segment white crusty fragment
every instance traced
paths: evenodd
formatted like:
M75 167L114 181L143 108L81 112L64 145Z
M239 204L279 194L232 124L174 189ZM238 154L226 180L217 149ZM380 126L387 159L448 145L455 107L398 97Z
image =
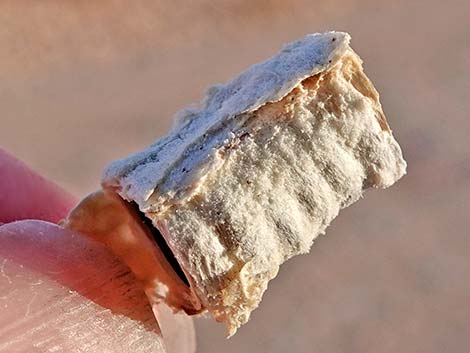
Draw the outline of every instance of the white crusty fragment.
M362 70L362 62L349 46L350 37L347 33L329 32L310 35L285 47L278 55L251 68L227 84L210 89L202 105L179 114L179 119L169 134L145 150L110 165L104 174L103 187L115 191L125 200L134 201L162 234L185 273L191 289L201 303L218 321L225 322L230 334L247 321L252 310L257 307L269 281L277 274L280 265L292 256L308 252L315 238L324 231L341 209L358 200L367 187L386 188L405 174L406 164L383 114L377 92Z

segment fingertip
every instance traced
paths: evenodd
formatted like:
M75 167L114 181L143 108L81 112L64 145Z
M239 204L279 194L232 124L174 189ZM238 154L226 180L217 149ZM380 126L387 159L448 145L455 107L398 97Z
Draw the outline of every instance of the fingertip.
M193 318L181 312L175 314L167 305L161 304L153 304L152 309L161 329L167 353L196 353L196 336Z

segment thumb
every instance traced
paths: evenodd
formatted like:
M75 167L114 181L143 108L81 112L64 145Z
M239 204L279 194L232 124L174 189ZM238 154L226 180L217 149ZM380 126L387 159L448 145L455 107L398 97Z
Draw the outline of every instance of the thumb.
M95 242L51 224L40 221L22 221L0 226L0 305L2 314L0 318L0 352L165 352L161 332L145 296L127 267L108 250ZM162 315L162 328L172 336L178 336L176 346L168 347L168 353L194 353L194 330L190 318L171 315Z

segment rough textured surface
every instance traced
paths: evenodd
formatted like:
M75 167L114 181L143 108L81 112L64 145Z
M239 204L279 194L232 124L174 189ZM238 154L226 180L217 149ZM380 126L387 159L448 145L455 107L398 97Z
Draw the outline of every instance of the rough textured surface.
M376 91L362 71L361 61L349 47L349 35L342 33L330 32L310 35L285 47L277 56L251 68L227 84L210 89L202 107L190 109L181 114L171 133L142 152L112 164L104 174L103 187L115 189L126 200L135 201L163 234L189 278L191 286L203 304L218 321L226 322L230 334L248 320L251 311L258 305L270 279L276 275L280 264L295 255L308 252L315 237L322 233L339 211L360 198L364 189L371 186L383 188L391 185L405 173L406 164L383 115Z

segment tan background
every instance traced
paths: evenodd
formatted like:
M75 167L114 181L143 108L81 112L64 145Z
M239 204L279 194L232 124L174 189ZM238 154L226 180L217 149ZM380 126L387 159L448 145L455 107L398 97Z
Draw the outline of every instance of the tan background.
M144 147L167 130L174 112L201 97L205 88L213 83L225 81L248 66L273 54L282 44L311 32L333 29L349 31L353 38L352 45L365 61L365 69L381 93L384 110L409 162L408 175L394 187L386 191L369 191L365 199L342 213L308 255L296 258L284 266L249 323L231 340L224 340L222 327L209 320L197 319L199 352L319 352L323 353L408 352L465 353L470 350L470 235L468 223L470 203L470 6L467 1L450 0L408 1L280 1L172 1L168 0L118 1L0 1L0 144L78 196L97 188L102 167L109 161Z

